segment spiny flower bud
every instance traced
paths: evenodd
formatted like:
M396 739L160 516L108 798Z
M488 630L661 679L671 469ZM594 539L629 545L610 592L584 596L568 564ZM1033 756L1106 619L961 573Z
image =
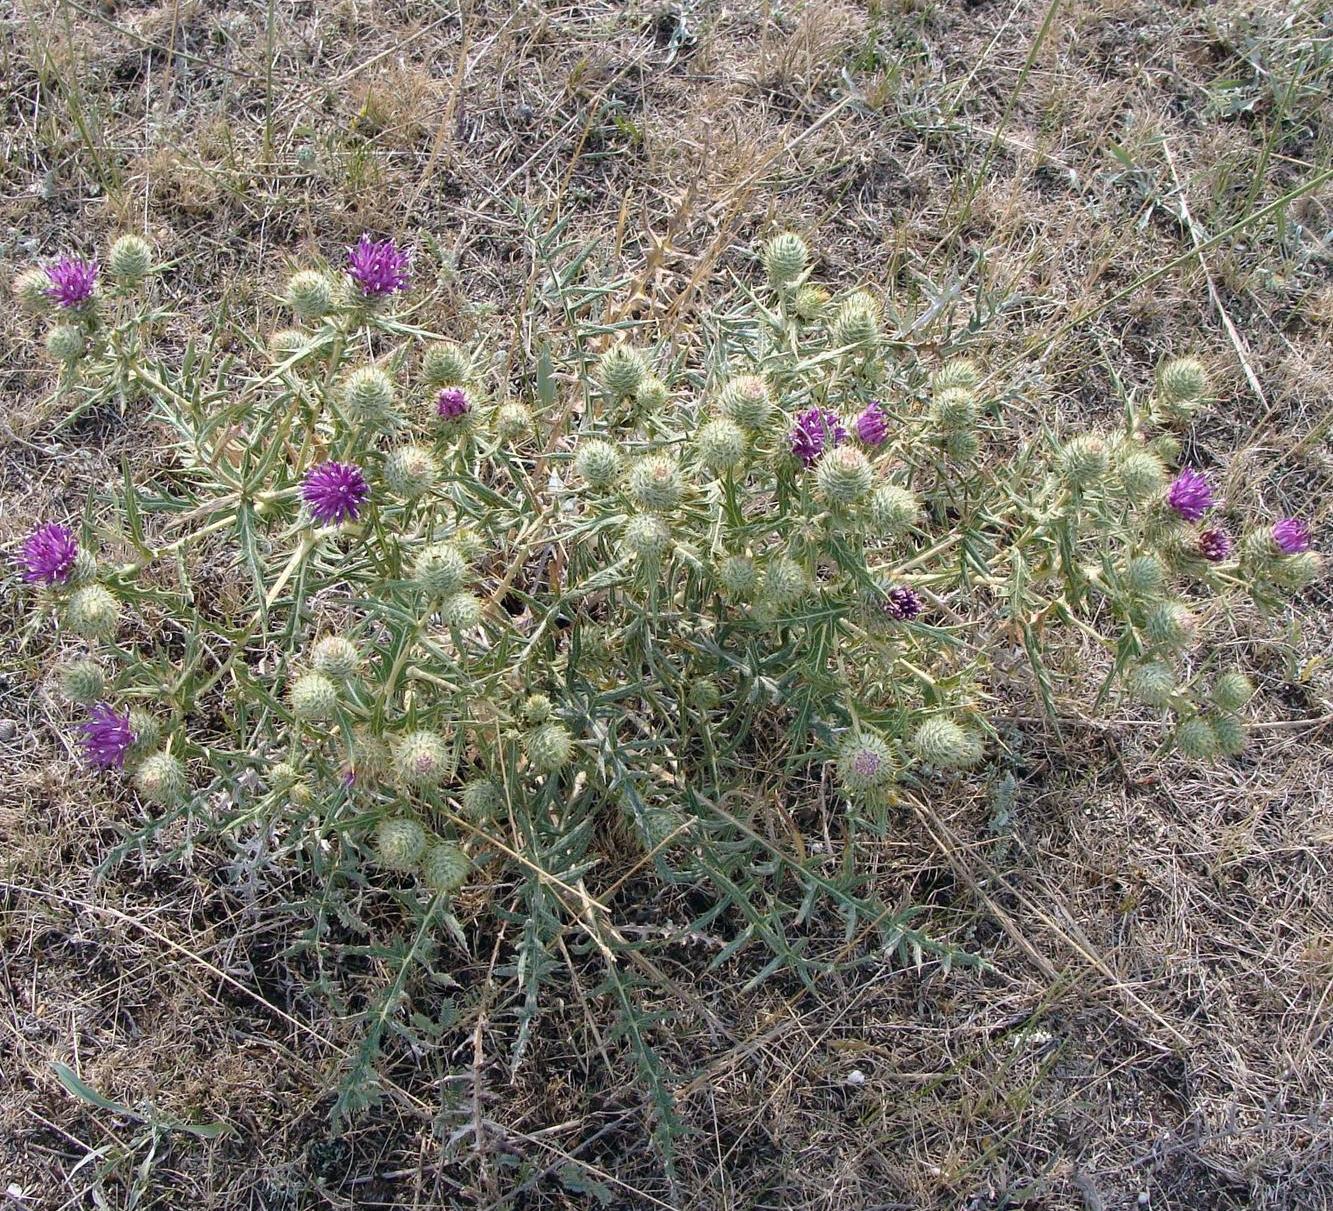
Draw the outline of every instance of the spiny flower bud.
M768 241L764 248L762 256L766 274L771 285L778 289L789 286L805 272L809 258L809 251L805 242L798 234L789 231L779 234Z
M729 381L722 389L718 397L718 407L723 416L745 429L753 432L766 428L772 420L775 409L767 383L759 375L743 375Z
M769 560L764 580L763 597L769 603L776 606L792 605L802 600L811 591L811 582L804 568L796 561L785 555L776 555Z
M699 456L704 465L716 472L723 472L736 466L743 460L745 453L745 434L738 424L726 417L720 417L707 422L698 432L696 439Z
M323 673L311 671L302 674L295 679L290 688L289 696L292 712L297 719L312 722L329 720L337 710L337 689L333 681Z
M971 392L981 383L981 371L971 359L960 357L949 360L931 376L930 383L932 394L937 395L949 389L962 389Z
M1164 362L1158 372L1158 388L1162 401L1174 406L1195 404L1203 399L1209 388L1207 373L1201 362L1194 358L1186 357Z
M86 346L82 331L77 326L65 324L53 327L48 333L46 339L46 349L53 359L67 366L75 363L83 357Z
M670 398L669 389L663 381L654 376L646 376L640 383L634 394L635 402L639 411L645 414L655 414L666 406Z
M1199 760L1206 760L1216 756L1218 749L1218 741L1216 733L1208 721L1201 717L1193 717L1182 721L1178 726L1175 735L1175 743L1178 750L1188 758Z
M822 318L829 300L829 293L817 285L803 285L796 290L792 305L795 314L803 321L809 323Z
M1165 601L1153 606L1147 615L1144 625L1145 634L1152 645L1169 649L1177 649L1186 645L1194 636L1196 625L1194 617L1182 603L1171 601Z
M411 871L420 860L425 850L427 842L426 832L420 823L408 817L391 817L380 821L375 830L374 843L377 858L381 864L390 869L400 871Z
M843 788L854 795L873 790L893 781L896 773L896 763L892 749L884 739L870 732L849 736L842 745L837 760L837 777Z
M651 455L642 459L631 468L628 483L630 494L641 508L649 512L665 513L673 510L680 502L684 489L677 462L667 455Z
M1143 705L1160 710L1169 706L1176 691L1176 680L1174 670L1165 662L1152 662L1134 667L1126 675L1126 689L1132 698Z
M1126 566L1124 577L1125 586L1136 597L1145 598L1157 596L1166 584L1167 570L1161 559L1151 554L1145 554L1132 558Z
M983 756L983 743L976 733L948 719L934 717L923 722L914 732L911 743L918 756L928 765L946 769L962 769L976 764Z
M411 445L396 450L389 455L384 464L384 481L392 493L406 500L415 500L431 490L437 481L438 468L432 453L421 446Z
M392 748L395 773L402 782L410 787L431 788L453 775L456 765L452 752L443 739L433 731L420 729L399 738Z
M136 285L146 277L152 268L152 250L148 243L138 235L126 235L117 239L110 248L108 259L109 272L114 279L126 285Z
M287 304L298 317L307 320L317 320L329 312L333 305L333 290L331 282L324 274L313 270L304 270L296 273L288 281L285 294Z
M128 713L129 727L133 737L133 742L127 753L127 762L132 765L140 761L157 749L161 739L162 729L160 721L148 711L142 708L132 708Z
M342 636L330 635L322 638L315 643L311 652L311 665L316 671L325 675L338 682L344 682L355 676L360 660L360 654L355 644Z
M604 489L614 483L621 471L622 461L619 451L609 442L599 439L593 439L580 444L574 460L575 471L591 488Z
M596 370L597 378L609 395L615 398L626 398L634 395L647 373L646 363L641 353L626 344L617 344L606 350L599 359Z
M442 597L455 593L462 587L467 574L467 565L461 553L450 543L441 542L429 545L419 553L413 565L412 578L415 584L429 594Z
M818 463L816 469L816 481L820 492L828 502L835 505L850 506L859 502L869 493L873 485L873 472L867 456L857 448L845 445L836 447L827 453Z
M1212 684L1211 695L1213 703L1223 712L1235 712L1241 710L1255 693L1253 682L1241 671L1229 671L1218 675Z
M470 371L470 360L466 351L454 341L437 342L428 347L423 356L422 367L423 376L428 384L434 387L441 387L462 385L467 381Z
M553 712L553 705L549 697L544 694L533 694L528 697L523 705L523 717L528 724L538 724L546 722L551 716Z
M505 442L516 442L531 434L533 426L533 418L529 409L522 403L515 401L508 401L500 406L495 412L494 425L498 438Z
M687 828L685 817L681 812L665 804L651 804L646 806L641 814L633 817L633 826L645 851L652 853L670 846L672 837L679 843L679 834Z
M1293 592L1299 592L1321 577L1323 570L1323 560L1317 552L1307 551L1281 557L1272 565L1269 575L1274 584Z
M394 385L388 376L376 366L356 368L344 381L342 391L342 403L348 418L355 423L375 424L382 421L391 413L394 403Z
M270 335L268 342L268 349L271 360L276 364L281 364L304 357L308 350L308 337L298 329L279 329Z
M76 590L68 600L65 610L65 622L75 633L88 640L100 640L110 638L115 632L119 624L121 612L120 604L110 592L100 585L90 584Z
M80 705L91 705L103 699L107 685L104 671L96 662L88 659L79 659L64 665L59 669L58 680L60 692L68 701Z
M1157 456L1165 463L1174 463L1179 459L1182 449L1180 440L1174 434L1164 433L1156 436L1148 444L1148 449Z
M289 789L296 781L299 775L297 770L290 762L276 762L269 768L267 780L271 789L275 791L284 791Z
M930 416L936 428L945 433L970 431L976 424L977 408L974 394L967 388L955 387L944 390L933 396L930 407Z
M1067 486L1077 489L1085 489L1098 483L1105 477L1109 464L1109 453L1105 439L1099 434L1085 434L1075 438L1066 443L1060 452L1058 463L1059 475Z
M471 869L471 863L464 851L456 844L448 841L438 841L428 847L420 861L420 872L422 880L431 891L444 895L452 894L463 886Z
M662 557L670 542L670 530L660 518L652 514L637 514L629 518L622 533L622 543L629 553L645 563L653 563Z
M753 559L743 555L731 555L723 558L718 564L716 572L719 583L728 596L737 600L747 600L753 595L758 581L758 573Z
M470 819L485 822L492 820L502 813L506 805L505 795L501 786L490 778L477 778L467 782L463 789L461 797L462 814Z
M1247 730L1243 722L1233 715L1222 715L1209 719L1218 752L1226 756L1238 756L1244 751L1247 741Z
M899 537L908 532L916 522L920 514L920 504L915 495L908 490L896 484L882 484L873 492L870 503L870 516L876 527L885 538Z
M1131 447L1122 454L1117 461L1115 471L1119 486L1130 503L1139 504L1156 497L1162 492L1166 481L1166 469L1160 458L1148 449Z
M31 267L20 272L14 280L12 287L13 296L23 310L34 315L41 315L51 309L52 301L50 295L51 281L46 272L39 268Z
M135 775L135 787L147 801L161 805L169 805L178 802L186 792L188 785L184 767L178 758L166 752L158 752L144 758Z
M875 345L879 338L880 306L871 294L863 290L855 292L842 302L835 316L831 332L832 343L835 347L856 350L865 349Z
M553 773L564 767L570 760L572 751L572 739L567 729L559 723L547 722L523 734L523 746L525 754L533 767L542 773Z
M971 431L955 431L947 434L945 438L945 451L951 460L961 463L972 461L977 455L980 447L980 440L976 433Z
M483 607L481 601L469 592L459 592L451 595L444 602L441 608L441 615L446 625L458 631L465 631L473 629L481 623L483 615Z
M710 677L701 677L693 680L689 687L688 695L690 703L699 710L706 711L714 710L721 704L721 690L716 681Z

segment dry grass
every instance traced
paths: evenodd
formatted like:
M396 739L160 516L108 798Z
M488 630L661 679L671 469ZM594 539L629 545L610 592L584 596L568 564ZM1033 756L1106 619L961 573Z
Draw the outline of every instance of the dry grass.
M544 1006L522 1065L509 1070L515 1010L495 973L502 941L457 956L457 1020L430 1054L393 1056L382 1100L339 1136L329 1131L330 1083L357 1044L348 1007L373 981L373 968L337 972L348 1006L313 991L314 960L290 949L304 922L274 907L310 893L290 873L201 839L170 862L150 853L94 873L138 809L80 771L61 737L61 705L31 686L32 649L17 595L6 595L0 690L0 941L1 945L0 1186L13 1207L443 1207L1314 1208L1333 1206L1333 751L1328 588L1313 587L1277 643L1238 618L1233 642L1262 673L1257 741L1247 758L1209 771L1157 759L1129 714L1095 727L1079 721L1075 686L1059 732L1019 702L1006 735L1019 793L1002 812L986 790L957 786L859 858L889 900L926 904L929 929L986 957L984 972L856 966L817 994L781 977L744 991L759 964L745 954L709 972L721 939L701 935L673 947L657 1036L687 1125L671 1179L648 1141L648 1115L628 1061L572 956L569 999ZM132 228L150 232L180 281L251 315L268 315L279 267L348 242L365 226L439 240L457 261L436 325L522 354L528 332L511 318L538 277L508 200L604 240L600 262L640 282L623 304L670 339L774 222L808 230L831 278L881 283L903 325L930 303L986 323L981 355L1020 390L1025 408L1073 424L1112 418L1162 353L1200 352L1216 370L1222 399L1192 452L1271 510L1312 515L1329 548L1332 181L1231 239L1211 241L1333 160L1327 18L1313 6L1163 6L1136 0L1034 4L649 5L282 3L244 3L97 4L28 0L3 21L2 246L7 267ZM36 515L78 513L89 488L152 452L131 419L90 416L67 428L35 328L5 308L0 540L16 538ZM614 901L627 934L685 918L671 897L642 903L630 885ZM814 785L798 801L806 845L826 844L825 808ZM92 1104L60 1083L60 1063L121 1110ZM814 921L812 946L841 946L841 921ZM171 340L209 327L201 310ZM216 1139L183 1128L222 1123Z

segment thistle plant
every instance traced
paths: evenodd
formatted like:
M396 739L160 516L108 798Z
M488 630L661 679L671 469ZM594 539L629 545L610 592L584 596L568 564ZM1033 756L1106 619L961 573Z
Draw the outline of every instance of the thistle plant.
M151 822L128 846L187 816L231 836L266 828L319 873L329 894L380 886L459 937L458 912L519 924L513 965L530 1021L555 943L571 927L588 934L632 1027L639 1012L616 957L630 947L598 895L630 867L704 889L709 920L811 982L831 960L793 946L785 931L815 905L874 926L882 955L942 952L903 912L869 899L852 862L834 874L781 849L742 810L761 743L787 773L793 798L827 776L846 837L875 836L911 797L979 778L1004 761L996 692L1031 693L1050 711L1082 687L1058 684L1050 648L1075 641L1103 653L1104 693L1118 686L1139 724L1192 760L1225 760L1242 749L1252 682L1210 649L1211 628L1236 599L1273 609L1321 571L1301 519L1256 520L1234 544L1220 514L1241 517L1246 501L1221 502L1205 469L1178 465L1172 432L1198 415L1208 391L1200 363L1171 362L1128 408L1124 430L1020 440L1015 399L971 357L939 358L884 335L885 311L871 290L836 295L813 281L813 252L789 233L760 249L752 292L703 319L677 352L656 348L610 320L543 354L531 373L496 378L491 357L412 322L413 260L395 241L362 237L338 270L310 266L272 285L282 327L246 336L253 360L155 352L147 338L170 312L143 241L113 246L104 283L95 262L69 258L19 275L15 296L65 330L55 368L84 407L139 399L173 453L173 469L103 496L84 519L45 518L13 555L32 596L32 630L50 641L53 671L87 760L147 803ZM552 315L595 315L608 294L559 269ZM1032 668L1022 684L989 657L1018 639ZM665 1078L641 1036L641 1069L669 1121ZM234 593L204 592L206 572L229 569Z

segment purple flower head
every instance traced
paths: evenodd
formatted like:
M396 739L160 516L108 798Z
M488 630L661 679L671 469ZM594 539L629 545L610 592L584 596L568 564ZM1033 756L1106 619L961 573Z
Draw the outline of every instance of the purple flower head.
M302 494L315 521L321 525L337 524L347 520L355 520L370 490L362 470L354 464L330 461L311 468L303 481Z
M463 389L459 387L446 387L439 392L436 407L438 415L442 418L448 420L457 419L467 414L471 410L471 406Z
M857 419L854 426L858 438L866 445L876 447L880 445L886 440L888 433L888 418L879 402L873 400Z
M883 605L884 612L895 620L908 621L915 619L923 610L924 602L918 593L910 587L896 586L887 591Z
M851 764L856 773L868 779L877 776L884 762L880 754L869 748L860 748L853 757Z
M1280 519L1272 528L1272 538L1283 553L1289 555L1302 553L1310 549L1310 536L1308 528L1302 520L1292 517Z
M399 248L393 240L373 241L368 234L363 234L355 247L348 248L348 272L366 297L379 298L404 290L408 287L410 254Z
M1176 513L1186 520L1196 523L1214 503L1212 491L1203 475L1191 469L1183 469L1172 483L1167 493L1167 502Z
M1232 551L1233 545L1231 538L1225 530L1218 528L1212 528L1201 532L1198 543L1198 551L1207 560L1214 563L1221 562L1228 558Z
M99 268L97 262L64 255L53 265L48 267L46 272L51 284L47 292L49 297L63 308L74 308L86 303L93 295Z
M129 713L119 714L106 704L97 704L90 709L90 717L82 726L84 734L83 748L85 758L90 764L104 768L123 768L127 752L135 742L135 736L131 728Z
M63 524L49 523L38 528L23 542L20 559L24 569L24 579L29 583L49 585L68 581L78 554L78 545L71 531Z
M812 407L799 414L789 436L791 452L808 467L818 460L826 448L839 445L848 435L837 413L817 407Z

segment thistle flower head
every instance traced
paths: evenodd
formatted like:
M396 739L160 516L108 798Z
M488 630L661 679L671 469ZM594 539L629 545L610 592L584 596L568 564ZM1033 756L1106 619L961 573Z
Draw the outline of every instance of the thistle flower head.
M1197 716L1182 721L1178 726L1175 736L1176 747L1185 757L1197 760L1206 760L1215 756L1218 751L1217 735L1207 719Z
M847 432L839 416L833 411L814 406L799 413L789 436L789 442L792 453L807 467L812 466L828 448L836 447L846 439Z
M768 385L762 377L757 375L741 375L727 382L718 395L718 406L721 414L746 430L754 431L766 428L773 415L774 407Z
M341 635L328 635L316 642L311 651L311 664L316 671L340 682L346 681L354 676L360 661L360 654L355 644Z
M481 623L484 612L482 602L471 592L461 591L448 596L442 604L440 614L446 625L459 631L469 631Z
M366 298L378 299L406 290L409 282L410 253L399 248L393 240L373 241L368 233L362 235L356 245L348 249L348 274Z
M422 370L427 382L436 386L462 385L468 379L470 368L470 359L466 350L455 342L443 341L430 346L423 355Z
M291 684L289 698L292 711L296 718L307 721L322 721L330 719L337 709L338 693L333 680L323 672L313 671L301 674Z
M1169 650L1182 648L1193 638L1197 624L1193 615L1182 603L1174 601L1164 601L1155 605L1147 614L1144 625L1145 634L1151 644Z
M1233 670L1219 674L1213 682L1211 696L1214 703L1220 710L1227 712L1235 712L1243 708L1255 692L1253 683L1243 672Z
M854 427L857 438L866 445L877 448L888 438L888 417L879 401L872 401L855 420Z
M665 513L673 510L680 502L684 488L678 465L674 459L666 455L649 455L632 466L629 476L629 492L642 509L649 512Z
M1058 470L1065 483L1072 488L1085 489L1101 481L1107 471L1109 463L1109 453L1105 439L1100 434L1083 434L1066 443L1059 454Z
M145 757L135 774L135 786L142 797L152 803L167 805L179 801L187 790L188 784L185 768L178 758L168 752L158 752Z
M48 585L67 582L73 572L79 551L77 542L69 528L59 523L48 523L35 530L22 544L20 559L24 572L24 580L29 583Z
M411 732L400 738L393 748L394 769L403 783L414 787L434 787L453 774L455 767L453 754L442 738L435 732L423 729Z
M738 554L724 557L717 565L716 574L721 587L729 597L740 600L746 599L754 593L758 580L758 573L754 560L747 556Z
M924 609L923 599L915 590L907 586L895 586L887 589L882 606L884 613L894 620L903 621L910 621L918 617Z
M745 433L737 423L726 417L716 417L701 427L696 437L696 442L700 460L711 470L721 472L733 468L743 460L745 453Z
M452 894L462 887L471 869L471 863L464 851L455 843L447 841L438 841L428 846L420 861L420 874L423 882L434 892L445 895Z
M1287 517L1280 520L1273 525L1271 533L1273 541L1283 554L1291 555L1303 553L1310 549L1311 542L1308 528L1302 520L1294 517Z
M834 318L831 333L832 344L838 348L864 349L877 343L879 336L880 308L874 297L866 291L858 290L844 300Z
M1160 558L1152 554L1144 554L1131 559L1126 566L1124 580L1131 593L1139 597L1151 597L1160 593L1166 583L1167 569Z
M438 475L438 467L432 452L420 446L410 445L395 450L386 458L384 466L384 482L393 494L407 500L415 500L430 490L435 485Z
M1125 684L1129 695L1143 705L1158 709L1164 709L1169 705L1176 690L1176 676L1171 666L1164 662L1150 662L1133 667L1126 675Z
M622 534L622 540L625 550L643 563L652 564L661 558L669 546L671 537L670 530L661 518L651 513L632 515L625 524Z
M100 703L90 708L88 720L82 725L84 758L89 764L104 768L123 768L127 754L135 742L135 735L131 728L129 712L119 713L106 704Z
M897 484L882 484L873 493L870 503L871 519L884 537L893 538L906 533L915 523L921 511L921 504L913 493Z
M55 264L48 267L46 271L50 283L48 294L53 301L63 308L76 308L85 304L92 298L96 285L99 267L96 261L91 261L64 254Z
M1200 555L1209 562L1217 563L1226 560L1231 554L1233 547L1232 538L1223 528L1209 528L1200 534L1197 546Z
M620 453L611 443L599 438L580 443L574 459L574 470L592 488L601 489L610 486L619 476L622 464Z
M975 362L967 358L960 357L949 360L937 371L931 375L930 384L932 392L937 394L950 388L960 388L970 391L976 388L981 382L981 373Z
M1238 756L1245 750L1247 739L1246 727L1243 722L1233 715L1221 715L1209 718L1209 724L1212 730L1217 751L1224 756Z
M771 605L783 607L795 604L802 600L811 590L810 578L800 563L788 556L779 554L772 557L767 566L763 588L763 597Z
M894 780L897 765L892 749L882 737L869 732L848 736L840 749L837 760L837 776L843 788L855 795L876 789Z
M533 427L533 416L528 407L521 402L512 400L504 403L495 411L494 422L496 434L502 441L511 442L518 441L530 435Z
M772 238L763 248L762 259L770 284L777 288L789 286L805 272L809 258L809 250L803 238L794 232L784 232Z
M1165 468L1160 458L1150 450L1139 448L1130 448L1123 453L1117 462L1116 473L1121 489L1130 502L1137 504L1154 497L1161 489L1165 481Z
M666 406L671 398L668 385L654 375L646 375L639 384L634 393L635 405L642 414L652 414L658 412Z
M815 473L819 491L826 501L835 506L852 506L869 494L873 485L873 471L865 453L852 446L842 446L828 452L826 456L819 460Z
M568 764L572 754L572 738L569 732L562 724L555 722L546 722L524 733L522 742L525 754L533 767L542 773L554 773Z
M31 267L20 272L14 280L12 287L13 296L22 308L31 314L39 315L49 310L51 305L50 278L44 269Z
M1158 385L1162 396L1174 404L1191 404L1201 400L1208 390L1207 372L1201 362L1194 358L1185 357L1164 362L1158 372Z
M370 493L370 488L360 467L354 464L329 461L312 468L303 479L302 495L315 522L321 525L333 525L358 518L362 507Z
M86 341L80 328L72 324L58 324L50 329L45 342L47 351L53 359L68 367L79 361L83 356L86 349Z
M453 386L444 388L439 391L436 401L436 412L439 417L447 421L455 421L467 415L472 409L466 393L462 387Z
M319 319L333 308L333 286L325 274L316 270L301 270L292 275L288 280L285 291L285 300L288 306L299 318L312 321Z
M376 828L374 836L374 846L378 860L389 869L404 871L413 869L424 853L427 843L426 832L419 822L408 817L391 817L380 821Z
M359 423L375 423L383 421L390 413L394 404L394 384L385 372L376 366L363 366L354 370L343 379L341 395L345 412L352 421Z
M95 661L88 659L79 659L64 665L59 670L58 681L61 694L71 702L81 705L91 705L101 700L106 688L106 678L103 669Z
M617 344L606 350L601 356L597 365L597 378L610 395L617 398L634 396L648 370L642 354L627 344Z
M977 415L977 403L971 389L963 387L950 387L933 394L930 409L930 416L936 427L944 433L968 432L975 426Z
M116 239L109 252L108 263L111 276L124 284L133 286L147 276L152 266L152 250L147 241L137 235L129 234Z
M502 787L492 779L483 777L470 780L464 786L461 797L462 813L471 820L488 821L493 819L504 810L506 803L505 795Z
M77 588L66 603L65 614L66 622L75 633L90 640L100 640L110 638L114 634L119 624L121 613L120 603L105 587L94 583Z
M980 737L974 732L949 719L934 717L923 722L912 736L912 746L925 763L943 769L962 769L975 764L981 759L984 749Z
M412 576L415 583L430 594L443 597L456 593L462 588L467 572L467 563L462 554L452 543L443 543L430 544L420 552L413 565Z
M1193 469L1185 468L1177 476L1168 490L1167 503L1177 514L1186 520L1196 523L1213 506L1214 500L1211 488L1203 475Z

